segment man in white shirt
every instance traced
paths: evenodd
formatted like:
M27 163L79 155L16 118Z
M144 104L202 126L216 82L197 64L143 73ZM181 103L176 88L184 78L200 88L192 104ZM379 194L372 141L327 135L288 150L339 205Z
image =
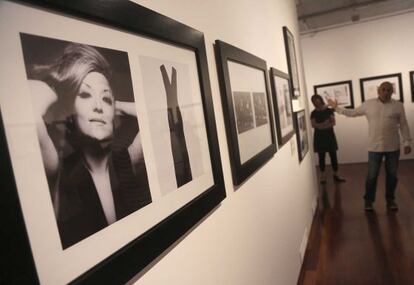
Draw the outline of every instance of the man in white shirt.
M386 181L386 193L387 209L393 211L399 210L395 202L395 190L397 183L397 174L400 151L400 146L399 131L403 139L404 153L407 154L411 152L411 139L403 104L396 100L390 98L393 93L393 85L389 82L383 82L378 88L378 98L368 100L355 109L345 109L337 106L337 101L328 99L328 105L334 109L338 113L349 117L366 116L369 128L369 136L368 147L369 157L368 164L369 168L365 186L366 190L364 197L365 201L365 210L372 211L375 198L377 179L383 157L385 157Z

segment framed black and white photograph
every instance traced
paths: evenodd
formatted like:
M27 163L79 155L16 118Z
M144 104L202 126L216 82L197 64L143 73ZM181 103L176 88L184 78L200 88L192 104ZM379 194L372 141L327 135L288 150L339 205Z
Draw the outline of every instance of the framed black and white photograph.
M273 120L272 113L270 108L271 102L267 78L267 67L265 61L245 51L224 42L216 40L215 46L216 52L216 57L222 101L226 127L228 145L234 185L239 185L255 171L259 169L265 162L271 158L276 151L276 145L273 127Z
M286 73L281 71L274 68L270 68L270 80L272 92L272 98L274 109L275 118L276 124L276 129L277 137L279 148L283 146L294 135L293 112L292 102L292 98L289 86L289 77Z
M329 99L335 100L338 102L338 106L345 108L354 108L354 104L353 91L352 82L351 80L345 81L329 83L317 85L314 86L314 94L318 94L324 98L325 102Z
M309 148L309 144L307 132L306 115L305 110L300 110L302 111L295 112L295 129L296 131L297 141L298 157L300 162L302 161L308 152Z
M293 97L296 98L300 96L300 81L299 77L300 77L298 70L298 61L296 53L294 36L288 28L284 25L283 30L284 41L286 54L287 59L288 71L290 78L290 86Z
M1 114L0 121L1 201L2 229L8 233L3 242L8 247L1 253L11 282L22 284L107 284L124 284L177 241L220 203L225 194L213 109L203 33L132 2L112 2L104 7L98 0L82 4L63 1L37 1L33 6L31 1L2 1L0 18L9 24L1 26L0 106ZM263 112L263 95L252 95L253 128L265 123L266 116Z
M414 102L414 71L410 71L409 73L410 81L411 90L412 102Z
M363 102L370 99L378 98L378 89L381 83L387 81L391 83L393 87L394 91L392 97L392 99L398 100L402 102L404 101L403 94L402 80L401 73L392 74L370 77L362 78L360 79L361 99L362 103Z
M267 101L266 94L263 92L254 92L252 93L255 119L255 126L256 128L269 123L269 117L267 109Z
M254 129L255 126L253 108L253 104L250 92L234 92L234 104L237 121L236 120L237 128L237 133L240 134L247 131Z

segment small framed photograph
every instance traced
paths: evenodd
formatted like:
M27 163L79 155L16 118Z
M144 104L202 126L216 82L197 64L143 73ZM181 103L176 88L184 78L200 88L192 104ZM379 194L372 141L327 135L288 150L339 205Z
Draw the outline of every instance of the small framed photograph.
M300 81L299 77L300 77L298 69L298 62L296 54L295 44L295 40L293 35L288 28L289 27L284 26L283 31L285 47L288 68L290 79L290 84L291 92L294 98L300 97Z
M216 56L222 102L227 134L228 145L234 185L239 185L273 156L276 151L276 146L271 108L271 101L268 87L267 72L267 67L265 61L249 53L222 41L216 40L215 46L216 50Z
M297 145L299 162L301 162L304 158L308 152L309 148L309 144L307 131L306 116L305 110L300 110L302 111L294 112L295 116L294 118L297 141Z
M294 134L293 115L292 98L289 85L289 78L288 74L274 68L270 68L270 80L272 92L272 98L274 110L276 125L276 130L279 148L283 146Z
M362 102L374 98L378 98L378 89L381 83L386 81L390 82L393 86L394 91L392 98L399 101L404 102L403 94L402 81L401 73L392 74L370 77L360 79L361 99Z
M412 102L414 102L414 71L410 71L409 74L410 80L411 92L412 98Z
M338 101L338 106L345 108L354 108L354 104L353 91L352 82L350 79L349 81L345 81L329 83L317 85L314 86L314 94L318 94L324 98L326 102L328 98L334 100Z
M0 62L0 152L1 170L0 215L4 217L2 243L9 248L0 254L7 273L5 284L108 284L124 284L185 234L220 203L225 194L211 95L203 33L134 3L126 1L112 1L106 5L94 0L84 2L46 1L5 1L1 2L0 17L7 25L0 26ZM258 111L255 121L263 125L262 97L255 94Z

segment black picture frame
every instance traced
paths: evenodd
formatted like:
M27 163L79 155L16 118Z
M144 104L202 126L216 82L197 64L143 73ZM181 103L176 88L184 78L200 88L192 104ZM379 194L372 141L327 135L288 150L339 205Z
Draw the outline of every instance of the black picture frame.
M270 79L272 94L272 99L273 103L277 137L279 149L291 139L295 132L293 121L293 108L291 100L293 98L289 84L290 84L290 79L288 74L282 71L272 67L270 69ZM287 120L287 124L292 126L291 130L284 134L282 134L282 127L279 109L280 104L278 99L282 95L277 92L278 88L276 81L278 79L285 80L287 84L288 100L289 107L286 108L286 102L284 106L285 106L286 112L290 111L291 123L290 125Z
M391 74L376 76L362 78L360 79L361 101L362 103L366 100L378 97L376 87L378 87L380 83L384 81L388 81L393 84L397 84L396 88L395 88L394 92L398 92L399 98L397 98L400 102L404 102L403 90L402 81L402 76L400 72ZM366 86L369 84L374 86Z
M295 45L295 40L293 35L287 26L283 26L283 32L285 48L288 68L288 73L290 77L291 91L293 98L298 98L300 95L300 81L299 76L300 78L299 72L296 52Z
M295 114L294 119L295 128L297 141L297 147L299 162L300 163L302 162L309 150L309 143L308 136L307 132L308 130L306 122L306 114L305 110L300 110L293 113Z
M266 63L263 59L222 41L216 39L215 46L216 59L221 93L222 104L226 128L227 137L233 181L233 185L239 185L269 160L276 151L276 146L272 114L270 103L271 102L268 84ZM242 163L240 152L240 146L238 136L238 129L236 117L236 112L233 97L233 87L231 85L231 75L229 69L229 62L233 62L254 70L263 72L263 82L266 94L267 102L267 110L269 118L270 138L270 143L268 145L246 161Z
M414 102L414 71L410 71L409 73L410 81L411 90L412 102Z
M321 95L326 101L326 97L333 97L338 101L338 106L346 108L353 109L354 107L354 100L353 91L352 80L348 80L346 81L341 81L335 82L316 85L314 87L314 94L318 94ZM341 92L342 95L342 91L347 92L346 96L348 100L347 99L347 104L342 103L341 105L340 101L334 93ZM322 94L324 89L326 93L327 92L326 96Z
M96 0L86 1L44 0L25 0L21 1L11 1L30 9L45 11L63 17L73 18L107 28L129 32L131 36L143 36L173 45L180 48L194 51L198 72L198 79L200 86L202 106L212 169L213 185L158 223L154 224L151 228L111 254L79 276L74 276L69 284L123 284L127 282L186 234L213 210L218 206L225 197L225 192L210 85L204 36L203 33L165 16L130 1L100 1ZM33 253L29 240L29 231L26 227L14 172L9 147L12 142L8 140L3 115L0 111L0 165L2 172L0 179L1 186L0 199L0 206L2 236L0 262L2 266L1 283L10 284L41 284L39 278Z

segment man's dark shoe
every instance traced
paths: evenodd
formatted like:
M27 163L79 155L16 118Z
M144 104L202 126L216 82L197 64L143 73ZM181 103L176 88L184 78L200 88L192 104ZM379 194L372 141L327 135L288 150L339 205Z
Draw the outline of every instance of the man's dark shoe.
M337 175L334 175L333 178L334 182L339 183L340 183L347 181L343 178Z
M373 203L369 201L365 201L365 205L364 207L365 211L373 211L374 209L372 204Z
M396 203L394 202L387 202L387 210L390 211L397 211L398 209L398 207Z

